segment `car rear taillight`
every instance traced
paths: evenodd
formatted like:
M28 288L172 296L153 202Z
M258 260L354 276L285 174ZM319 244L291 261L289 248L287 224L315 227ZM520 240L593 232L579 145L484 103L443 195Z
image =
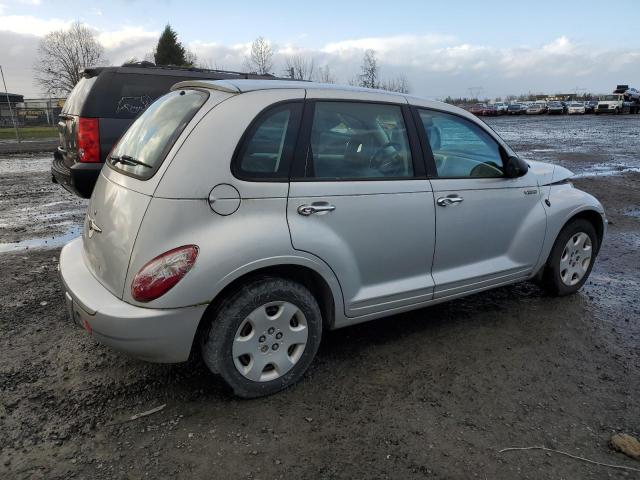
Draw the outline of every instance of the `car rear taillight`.
M77 138L78 160L81 162L100 162L100 149L99 126L99 120L96 118L87 118L81 117L78 119Z
M148 302L158 298L163 295L179 282L189 271L193 266L198 255L198 247L195 245L186 245L168 251L156 257L143 266L134 278L131 287L131 292L132 296L136 301L143 302Z

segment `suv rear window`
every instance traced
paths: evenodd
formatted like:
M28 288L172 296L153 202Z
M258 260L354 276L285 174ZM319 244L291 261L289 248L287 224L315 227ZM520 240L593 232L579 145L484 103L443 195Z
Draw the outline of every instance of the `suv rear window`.
M208 94L198 90L182 90L168 93L155 102L137 118L113 149L108 159L110 167L130 176L144 180L150 178L160 166L172 146L185 127L208 98Z

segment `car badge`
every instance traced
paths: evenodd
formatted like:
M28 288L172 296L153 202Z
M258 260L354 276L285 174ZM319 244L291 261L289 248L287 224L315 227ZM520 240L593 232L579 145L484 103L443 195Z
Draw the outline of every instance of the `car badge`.
M102 232L101 228L97 225L93 218L92 219L89 215L88 220L89 220L88 237L91 238L93 237L94 233L102 233Z

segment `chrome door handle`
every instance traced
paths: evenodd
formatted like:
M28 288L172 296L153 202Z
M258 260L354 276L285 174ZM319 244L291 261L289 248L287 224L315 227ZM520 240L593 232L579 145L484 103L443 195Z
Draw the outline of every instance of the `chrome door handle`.
M441 197L437 199L437 205L445 207L453 204L457 204L460 203L464 200L463 198L456 195L452 195L454 196Z
M309 205L300 205L297 210L300 215L307 216L314 214L321 214L333 211L337 208L336 207L326 202L315 202Z

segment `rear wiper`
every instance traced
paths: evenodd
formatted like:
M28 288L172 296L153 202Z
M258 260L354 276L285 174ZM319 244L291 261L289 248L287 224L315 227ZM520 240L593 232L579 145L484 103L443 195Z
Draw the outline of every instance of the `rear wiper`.
M140 165L149 168L153 168L153 166L146 163L142 161L136 159L128 155L123 155L119 156L109 156L113 164L120 163L131 166L135 166Z

